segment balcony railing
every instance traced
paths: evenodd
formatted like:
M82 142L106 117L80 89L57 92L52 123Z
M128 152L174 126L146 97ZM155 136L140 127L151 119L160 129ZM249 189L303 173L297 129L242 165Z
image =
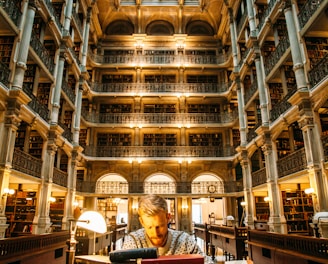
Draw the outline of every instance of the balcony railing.
M232 157L235 153L234 147L224 147L226 148L209 146L204 147L194 146L131 146L85 146L85 155L92 157L100 157L115 158L119 157L124 158L186 158L209 158Z
M30 43L33 49L39 57L51 74L53 73L54 69L54 63L53 59L50 55L48 50L45 47L40 41L36 34L32 30L31 39L31 43Z
M20 18L22 14L18 7L17 6L15 1L9 0L1 0L0 3L0 7L2 7L17 27L18 25L18 23Z
M73 133L72 133L70 128L65 124L61 122L58 121L58 125L65 131L62 134L62 136L66 138L69 142L72 142L73 138Z
M328 51L327 53L313 68L309 73L309 80L311 84L311 89L312 89L319 83L323 80L328 78Z
M287 156L278 160L277 162L278 176L279 178L301 171L307 169L307 162L306 158L305 149L303 148L301 149L293 152Z
M56 12L52 4L51 0L44 0L43 2L45 3L50 14L52 19L54 19L54 20L56 24L60 31L62 28L62 27L59 17L58 17Z
M253 82L251 85L248 89L245 90L244 99L245 104L247 104L249 100L253 97L253 95L257 92L258 88L257 80L255 78Z
M68 176L67 172L65 172L55 167L54 166L53 177L53 183L58 184L58 185L66 187L67 185L67 180Z
M328 161L328 134L323 136L322 137L321 139L322 141L324 151L324 155L325 161Z
M78 31L81 36L83 36L83 31L81 22L78 16L78 15L74 9L72 12L73 23L74 22Z
M41 178L41 176L42 160L34 157L31 155L15 147L14 151L12 164L12 168L20 172L39 178Z
M75 104L75 95L72 89L68 84L67 81L63 80L62 83L62 90L67 96L73 105Z
M265 74L268 75L277 64L278 62L283 56L286 51L290 46L290 44L287 32L286 31L286 35L282 37L281 38L278 45L277 44L276 49L272 52L270 54L265 60L264 64L265 66Z
M278 117L289 109L291 108L291 104L288 101L289 98L297 91L297 87L295 86L294 88L290 90L287 94L281 101L274 105L270 112L271 123L272 122L274 122Z
M1 62L0 63L0 82L7 86L8 88L9 82L10 71L9 69L6 64L5 64Z
M318 0L314 1L312 0L308 0L303 6L299 13L298 17L301 29L302 28L306 25L307 22L312 21L310 19L313 15L325 1L326 0ZM309 22L311 23L313 22Z
M197 94L201 93L218 95L219 93L223 93L227 92L231 84L232 83L91 83L91 90L98 93L112 93L116 95L120 93L124 94L129 93L133 95L141 95L151 93L167 93L186 94L188 95L193 94Z
M23 85L23 91L28 94L29 98L30 96L32 100L28 103L28 107L30 108L41 117L46 121L48 122L49 116L49 109L44 104L40 103L38 99L33 95L29 88Z
M226 112L221 114L219 113L215 114L209 113L120 113L116 114L110 113L90 113L82 110L82 115L85 120L89 122L95 123L118 124L124 124L132 126L144 125L149 124L168 124L179 125L185 127L192 125L203 124L222 124L231 123L235 121L238 117L237 112Z
M90 58L97 63L106 64L121 64L144 65L161 65L163 64L168 65L172 65L172 64L188 66L189 65L218 65L224 63L228 60L228 56L226 54L222 54L217 56L211 55L137 55L139 56L131 55L98 55L89 53Z
M266 172L266 168L261 168L263 169L260 169L254 172L252 172L252 187L253 187L266 183L267 179Z
M266 20L269 16L271 12L272 11L274 6L275 6L276 2L280 2L281 1L273 0L269 2L266 9L263 12L259 18L258 31L260 32Z

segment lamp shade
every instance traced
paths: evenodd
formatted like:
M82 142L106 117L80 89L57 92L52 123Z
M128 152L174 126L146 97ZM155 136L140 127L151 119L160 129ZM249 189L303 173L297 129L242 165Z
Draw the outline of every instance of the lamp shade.
M88 230L93 231L99 233L105 233L107 230L106 222L101 214L95 211L85 211L87 212L83 212L77 221L76 225L79 227L84 228Z

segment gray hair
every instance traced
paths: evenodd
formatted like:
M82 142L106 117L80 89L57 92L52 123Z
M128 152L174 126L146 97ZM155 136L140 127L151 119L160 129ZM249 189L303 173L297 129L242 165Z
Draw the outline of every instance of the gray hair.
M169 213L168 212L168 208L166 200L162 197L154 194L150 194L143 197L139 200L139 204L138 211L139 216L143 215L152 216L153 216L161 212Z

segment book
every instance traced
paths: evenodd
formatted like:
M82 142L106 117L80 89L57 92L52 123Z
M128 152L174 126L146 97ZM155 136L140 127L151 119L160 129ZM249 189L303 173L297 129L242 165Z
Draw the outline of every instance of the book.
M161 256L157 258L153 259L143 259L141 260L141 264L187 264L185 263L192 264L204 264L204 257L199 254L187 254L183 255L177 255Z

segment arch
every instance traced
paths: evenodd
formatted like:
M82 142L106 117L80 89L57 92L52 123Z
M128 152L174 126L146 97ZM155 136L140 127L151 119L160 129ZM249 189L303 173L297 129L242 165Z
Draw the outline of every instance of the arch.
M134 26L130 21L124 20L117 20L112 22L106 27L105 32L105 34L110 35L130 35L134 34Z
M147 177L144 182L144 193L148 193L148 194L152 193L157 194L172 194L176 193L176 183L174 179L170 176L166 174L162 173L157 173Z
M223 194L224 192L224 181L218 176L212 173L203 173L195 178L192 182L192 188L191 193L194 194L203 194L207 193L212 194Z
M97 180L95 193L102 194L127 194L128 192L128 183L126 179L120 175L115 173L110 173L104 175Z
M214 34L214 30L210 24L208 22L200 20L196 20L188 23L186 27L186 33L191 36L213 36Z
M166 35L169 36L174 34L174 29L173 25L169 22L164 20L155 20L157 21L153 21L147 25L146 30L146 34L149 35L166 36Z

